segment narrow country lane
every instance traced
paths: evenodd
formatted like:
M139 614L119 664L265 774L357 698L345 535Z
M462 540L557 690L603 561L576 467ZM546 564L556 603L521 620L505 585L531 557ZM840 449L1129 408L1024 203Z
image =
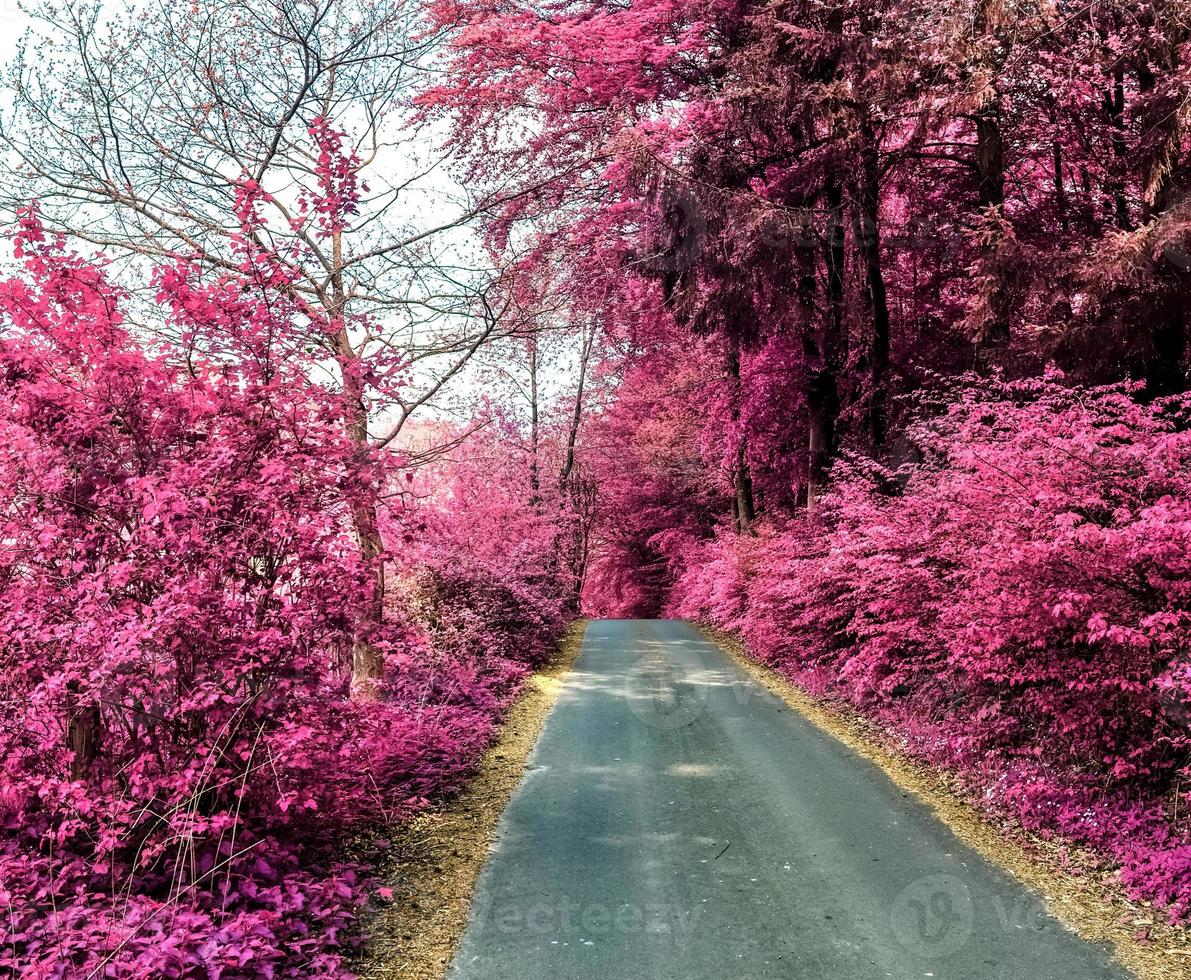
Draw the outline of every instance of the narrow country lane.
M498 844L480 879L468 927L450 974L454 980L648 980L939 978L970 980L1126 977L1105 949L1086 944L1047 915L1040 900L960 842L917 801L904 795L881 771L820 731L755 682L726 655L685 623L670 621L603 621L590 624L582 652L530 761L530 770L503 817Z

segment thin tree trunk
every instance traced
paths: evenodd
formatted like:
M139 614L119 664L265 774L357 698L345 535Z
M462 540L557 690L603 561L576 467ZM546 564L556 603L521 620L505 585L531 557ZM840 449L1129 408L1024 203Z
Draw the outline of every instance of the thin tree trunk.
M749 534L756 517L752 483L747 461L747 438L742 435L738 444L732 472L733 497L732 504L732 517L738 533ZM733 427L739 430L741 394L739 349L737 340L730 336L727 340L726 365L730 385L731 413Z
M582 340L577 386L562 468L559 474L559 487L565 486L575 465L577 438L582 419L583 400L585 393L586 379L595 341L595 332L593 328Z
M78 700L79 687L77 681L68 683L66 703L66 746L72 751L71 770L71 780L78 780L86 777L98 753L102 735L101 718L98 704L80 704Z
M1053 181L1055 193L1055 206L1061 229L1065 234L1069 229L1069 205L1064 178L1064 169L1062 149L1058 140L1053 140L1052 145L1052 159Z
M1118 166L1122 165L1127 153L1124 130L1125 99L1124 76L1124 68L1119 66L1114 70L1112 87L1104 96L1105 111L1109 118L1112 134L1110 139L1113 159ZM1120 229L1126 231L1133 231L1133 225L1124 191L1123 183L1119 175L1109 180L1108 189L1114 203L1115 222Z
M862 177L859 193L860 213L854 212L854 234L866 273L866 293L872 324L870 355L870 382L872 389L869 411L870 436L874 445L879 446L884 443L887 425L887 387L890 345L890 318L887 289L882 268L880 221L880 161L875 136L866 120L863 126Z
M573 519L585 522L588 516L576 509L576 501L581 499L582 488L575 474L577 463L577 438L581 427L587 375L596 339L595 329L591 328L582 337L576 391L563 460L558 477L559 499L559 516L555 534L554 555L550 560L557 562L562 549L565 512L570 498ZM564 559L573 574L571 597L571 611L578 612L581 604L582 578L586 570L586 529L571 527L572 554ZM585 550L581 557L574 552L580 546Z
M539 454L540 432L538 374L538 352L537 337L536 333L529 337L528 342L530 405L530 463L531 509L538 510L541 503L540 482L540 463Z
M362 560L371 578L369 594L357 618L353 639L350 687L354 699L364 701L377 700L383 675L383 658L375 642L376 634L383 624L386 586L382 543L377 508L373 502L357 502L352 505L352 520ZM333 306L329 314L340 324L335 339L335 348L343 377L342 406L346 433L355 445L363 463L369 451L368 416L364 382L359 373L359 358L351 343L345 314L347 302L342 276L343 260L341 231L332 236L334 272L331 278Z
M839 410L838 378L839 358L843 342L844 282L846 258L846 240L843 219L842 188L832 180L825 189L828 223L824 254L827 271L829 307L821 344L811 329L803 335L808 374L806 396L808 415L807 509L813 516L824 492L835 450L837 421Z

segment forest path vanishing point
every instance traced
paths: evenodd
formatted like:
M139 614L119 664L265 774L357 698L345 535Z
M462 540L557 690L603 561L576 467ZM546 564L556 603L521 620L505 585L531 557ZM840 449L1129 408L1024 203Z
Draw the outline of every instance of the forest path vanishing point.
M651 980L947 978L954 980L1103 980L1129 977L1106 949L1084 942L1048 914L1041 899L954 837L924 804L900 790L883 772L788 707L692 627L678 621L602 621L589 624L582 651L529 761L528 773L502 817L497 844L479 880L469 922L449 975L454 980Z

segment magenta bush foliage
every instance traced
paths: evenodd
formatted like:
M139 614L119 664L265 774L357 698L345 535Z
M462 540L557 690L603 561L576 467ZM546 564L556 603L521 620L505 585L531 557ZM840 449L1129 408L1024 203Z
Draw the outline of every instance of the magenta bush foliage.
M167 258L143 300L171 342L159 347L124 322L131 305L90 261L47 238L34 209L19 216L22 276L0 285L0 969L33 976L343 976L357 914L376 887L337 846L460 785L529 671L580 605L592 615L691 616L740 632L754 653L818 696L838 698L873 721L1000 817L1092 847L1114 860L1131 894L1191 916L1191 841L1183 805L1191 722L1187 303L1191 303L1191 27L1176 3L676 3L673 0L539 5L430 0L384 24L414 37L384 38L316 10L297 59L340 46L346 78L331 59L282 101L277 137L304 126L293 156L272 149L239 176L217 143L241 47L214 48L191 78L149 98L121 90L87 65L90 37L16 101L34 114L23 169L62 222L112 217L111 236L143 257L145 222ZM384 178L393 142L367 138L382 119L430 136L465 186L471 220L407 239L398 216L409 189ZM408 407L438 407L434 397L465 370L492 405L445 424L415 453ZM401 309L482 320L476 341L450 321L435 355L379 322ZM410 104L385 101L391 40L434 50ZM290 8L266 3L257 26L277 52L295 25ZM122 155L173 162L113 184L103 166ZM403 384L440 358L446 365L424 399L404 399ZM197 268L191 227L228 232ZM113 21L115 41L142 52L143 23ZM194 170L162 133L208 146ZM188 44L163 44L166 74Z
M348 975L343 954L371 885L338 850L343 841L457 786L489 738L493 723L562 622L560 600L495 561L478 567L445 553L412 572L429 607L449 618L450 635L419 606L397 611L374 641L387 654L388 688L380 701L358 704L347 696L353 609L363 606L370 580L351 532L351 506L378 498L399 467L399 457L362 454L344 433L336 395L308 382L289 356L285 302L221 279L205 281L182 264L159 278L158 299L183 335L210 337L203 349L227 352L227 360L175 363L135 343L123 318L124 300L95 265L47 238L31 212L16 243L26 275L0 285L0 443L0 691L6 722L0 729L0 897L5 923L0 972L26 976L235 977ZM394 534L406 518L389 503Z
M1002 383L975 381L939 397L946 407L907 429L907 463L894 470L858 458L841 462L818 524L794 521L752 537L725 534L709 543L691 545L671 595L670 612L740 631L753 653L815 693L837 697L878 720L915 754L962 774L979 800L1036 831L1055 832L1115 856L1131 894L1166 905L1179 918L1191 908L1191 838L1168 818L1166 800L1189 774L1191 565L1191 400L1140 404L1126 387L1071 389L1053 374L1044 379Z
M567 304L604 325L607 394L584 435L599 485L597 545L583 590L585 608L600 615L693 615L742 632L756 653L816 692L841 697L898 733L915 752L962 773L989 806L1116 855L1133 892L1187 913L1186 808L1176 806L1186 765L1187 508L1188 246L1191 140L1175 105L1187 102L1191 31L1170 5L1146 0L1107 12L1082 4L788 2L780 4L573 3L550 10L484 0L436 0L429 13L446 35L442 79L421 98L426 114L447 124L469 180L490 191L489 240L522 248L535 275L561 275ZM1044 374L1052 361L1071 375Z

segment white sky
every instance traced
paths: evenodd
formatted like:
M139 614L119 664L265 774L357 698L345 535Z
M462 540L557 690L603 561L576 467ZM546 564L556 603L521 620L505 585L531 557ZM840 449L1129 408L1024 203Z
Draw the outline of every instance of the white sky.
M498 392L485 390L496 375L492 374L493 357L500 358L495 350L473 369L453 383L422 417L428 420L443 416L459 419L458 411L478 396L488 395L496 397ZM0 63L8 63L16 56L21 38L34 23L33 19L20 9L19 0L0 0ZM548 402L553 397L563 396L574 382L575 360L565 349L555 349L555 357L542 366L543 400ZM448 199L457 199L459 186L445 170L437 170L422 186L422 205L417 209L432 212L447 204ZM136 5L139 0L104 0L105 5L114 12ZM459 246L470 252L476 243L465 233L457 233ZM410 161L395 161L396 174L410 166ZM12 215L0 215L0 227L9 225L13 219ZM1 258L8 259L7 241L1 241L0 249ZM424 147L428 154L433 150L431 137L427 137ZM508 399L513 389L505 389L502 400ZM450 404L459 399L463 400L452 411ZM510 354L524 345L511 345Z
M15 55L19 38L29 23L29 18L19 9L18 0L0 0L0 59L6 61Z

